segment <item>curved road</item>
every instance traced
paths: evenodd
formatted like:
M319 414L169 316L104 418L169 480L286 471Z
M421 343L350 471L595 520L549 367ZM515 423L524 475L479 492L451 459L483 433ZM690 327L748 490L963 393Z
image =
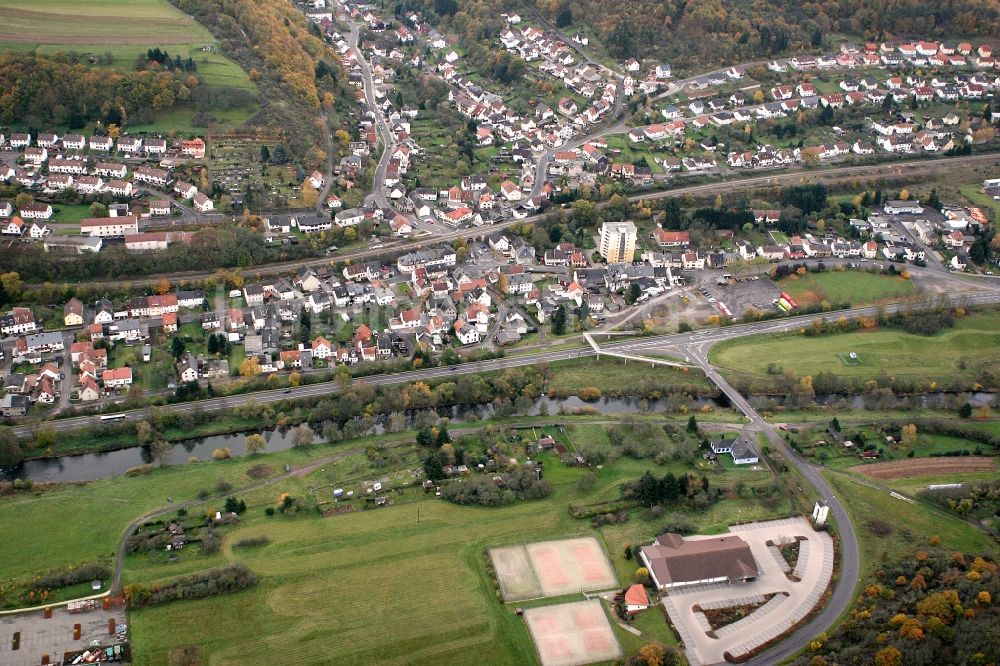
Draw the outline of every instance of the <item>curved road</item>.
M877 315L879 307L862 307L825 313L821 315L813 314L698 331L691 333L671 334L641 338L620 339L603 345L607 349L640 353L652 349L704 344L764 333L785 332L796 329L820 316L853 317ZM414 381L458 376L463 374L487 372L596 355L590 348L576 348L541 352L536 354L465 363L455 366L435 367L396 373L359 377L354 380L372 386L384 386ZM337 382L331 381L290 388L270 390L167 405L161 408L172 411L213 411L233 408L250 401L269 403L300 398L321 396L339 393ZM101 416L93 415L47 421L56 432L70 430L101 423ZM1000 303L1000 290L962 296L969 305L984 305ZM145 408L121 412L124 421L141 421L146 415ZM21 425L12 429L20 438L31 435L31 425ZM890 313L910 306L910 304L885 305L884 310ZM592 337L600 340L600 332L592 332Z

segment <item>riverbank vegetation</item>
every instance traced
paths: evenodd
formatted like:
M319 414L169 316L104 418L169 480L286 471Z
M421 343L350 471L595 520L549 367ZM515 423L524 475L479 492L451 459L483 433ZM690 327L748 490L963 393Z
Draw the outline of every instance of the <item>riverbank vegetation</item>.
M572 395L581 388L581 378L598 391L598 397L631 397L639 400L640 411L650 412L649 401L662 399L665 410L679 414L700 409L698 400L717 395L702 374L633 364L627 367L615 359L587 360L519 367L480 375L469 373L447 378L374 387L364 382L364 378L334 371L327 376L305 375L302 383L314 383L319 380L336 381L329 396L261 403L251 400L223 415L198 408L180 411L151 407L144 421L148 427L140 437L140 421L103 422L72 431L56 431L41 425L32 436L17 443L17 451L8 451L6 431L0 428L0 455L12 454L10 460L112 449L219 434L310 423L328 440L351 439L370 431L380 417L389 433L409 428L411 420L421 427L421 413L434 419L457 408L485 407L494 419L530 414L538 397L560 398ZM262 379L255 385L241 385L242 392L282 387ZM373 365L368 371L378 375L391 369ZM599 413L598 406L581 409Z

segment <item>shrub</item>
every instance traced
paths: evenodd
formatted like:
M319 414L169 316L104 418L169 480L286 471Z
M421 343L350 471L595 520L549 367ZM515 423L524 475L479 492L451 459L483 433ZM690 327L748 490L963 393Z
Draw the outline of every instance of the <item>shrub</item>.
M221 448L217 448L212 451L212 459L219 460L232 458L232 450L228 447L223 447Z
M209 555L217 553L221 547L221 539L215 531L209 530L202 536L201 545L201 552L204 554Z
M256 547L265 545L270 542L269 537L265 535L261 535L253 537L246 537L234 543L232 547L235 549Z
M873 519L868 521L867 525L866 525L869 532L876 536L884 537L891 535L893 531L892 525L885 521L880 519Z
M111 574L110 570L101 564L91 563L79 567L53 572L40 577L31 582L30 586L35 590L48 590L66 587L98 579L107 579Z
M257 479L266 478L274 474L274 470L271 466L264 464L259 464L248 469L246 473L250 478Z
M582 400L588 402L593 402L599 400L602 396L601 390L595 387L583 387L578 392L578 397Z
M143 607L166 603L177 600L190 600L237 592L257 585L257 576L243 564L233 564L179 578L167 583L150 587L140 584L126 585L124 592L128 604L133 607Z

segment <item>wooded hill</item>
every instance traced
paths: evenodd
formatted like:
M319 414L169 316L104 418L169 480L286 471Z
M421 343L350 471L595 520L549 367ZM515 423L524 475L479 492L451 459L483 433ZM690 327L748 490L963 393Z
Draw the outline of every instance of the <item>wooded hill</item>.
M336 116L354 105L353 92L347 87L343 70L329 46L322 40L316 27L309 25L301 12L284 0L170 0L181 10L192 15L222 42L224 52L240 64L261 89L261 110L253 120L253 124L284 130L287 144L294 155L302 160L306 170L320 167L325 160L324 130L319 120L321 104L328 111L331 127L341 126Z
M650 57L671 62L675 68L708 64L735 64L773 56L787 50L813 46L834 33L868 39L886 39L896 37L959 39L1000 36L1000 4L995 0L844 0L822 3L791 0L585 0L533 0L546 18L571 30L584 23L593 30L612 56L620 59ZM462 5L477 0L444 0Z

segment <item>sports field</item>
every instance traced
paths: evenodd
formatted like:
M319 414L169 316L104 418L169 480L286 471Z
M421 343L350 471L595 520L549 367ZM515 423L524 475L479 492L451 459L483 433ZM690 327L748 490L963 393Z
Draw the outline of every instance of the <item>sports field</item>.
M30 51L42 54L73 51L98 57L110 54L115 58L114 67L130 69L136 56L158 46L170 53L195 60L200 74L206 85L228 85L244 88L254 88L245 72L235 63L219 53L217 41L205 27L164 0L37 0L30 2L19 0L0 0L0 50ZM212 51L202 51L205 46L210 46Z
M540 597L554 597L585 591L604 590L616 586L617 582L614 572L598 541L592 537L530 543L524 546L512 546L492 549L490 553L505 600L509 602Z
M541 597L543 592L523 546L518 545L491 549L490 555L505 602L516 601Z
M525 619L536 645L543 666L573 666L598 662L604 662L619 658L622 652L599 600L593 600L534 608L525 611Z
M881 374L944 381L960 378L975 380L983 370L995 370L1000 367L995 347L1000 339L1000 313L990 312L969 316L957 321L955 328L936 335L924 336L888 329L810 337L798 334L753 336L713 346L710 356L713 364L730 372L765 376L770 363L777 362L800 376L829 372L843 376L873 377ZM857 353L857 362L845 362L851 352Z
M802 306L818 305L825 301L832 303L850 303L856 305L875 303L889 299L897 300L917 294L918 290L911 280L900 277L854 271L832 271L821 273L807 273L801 276L791 276L780 281L777 286L792 296Z

